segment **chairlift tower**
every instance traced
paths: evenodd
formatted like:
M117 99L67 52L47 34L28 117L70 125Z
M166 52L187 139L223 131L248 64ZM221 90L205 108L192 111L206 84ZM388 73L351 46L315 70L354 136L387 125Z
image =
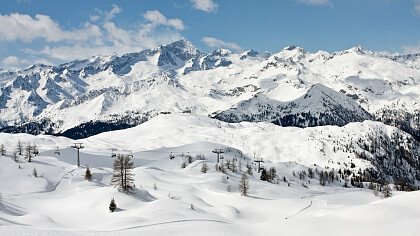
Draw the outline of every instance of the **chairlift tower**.
M222 158L224 157L220 158L220 154L224 153L223 149L214 149L212 152L217 154L217 163L219 163L219 159L224 159Z
M133 151L131 150L129 150L129 152L127 156L131 158L133 158Z
M84 148L85 147L81 144L83 143L74 143L74 145L70 147L77 149L77 164L79 168L80 166L80 149Z
M114 153L118 150L115 148L111 148L112 153L111 154L111 158L115 158L116 157L116 153Z
M259 174L261 169L260 166L261 161L263 163L265 162L261 159L263 158L259 158L253 161L257 163L258 163L258 172Z

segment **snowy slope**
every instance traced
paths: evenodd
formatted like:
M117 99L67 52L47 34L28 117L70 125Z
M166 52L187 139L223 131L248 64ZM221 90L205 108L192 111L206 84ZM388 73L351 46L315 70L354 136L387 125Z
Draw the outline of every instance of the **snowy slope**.
M416 203L420 192L405 193L394 191L394 197L387 199L376 197L370 189L342 188L344 181L331 183L324 187L319 185L318 177L301 179L292 174L311 167L321 170L348 168L355 172L359 169L375 166L374 162L355 155L359 148L359 140L368 143L372 134L386 140L396 133L408 140L409 136L395 128L376 122L353 123L342 127L330 126L308 128L282 127L267 123L247 123L229 124L206 117L189 114L160 115L134 128L103 133L79 141L87 147L81 151L82 166L89 165L94 179L90 182L84 179L85 167L76 168L75 149L68 148L74 140L46 135L35 136L24 134L0 134L0 143L6 144L7 156L0 156L0 235L187 235L266 235L270 234L305 235L312 234L333 235L370 235L378 231L383 235L412 235L419 231L420 209ZM237 188L241 173L215 171L216 156L211 151L215 148L223 148L226 152L223 161L238 159L244 165L255 157L264 158L264 167L276 166L280 179L285 177L289 183L281 182L277 184L260 181L257 173L250 177L250 191L248 197L241 196ZM132 152L134 156L136 191L131 194L123 194L110 185L113 160L110 156L113 147L118 154ZM20 155L17 163L9 157L19 139L24 145L36 143L42 153L29 164ZM180 164L187 160L186 155L194 156L203 154L207 160L194 160L184 170ZM115 198L119 209L115 214L107 212L110 198ZM199 171L204 161L211 167L205 175ZM401 168L410 168L409 163L402 161ZM35 167L40 177L34 177L32 173ZM349 151L344 150L346 146L355 146ZM61 155L54 154L58 146ZM170 152L176 157L169 159ZM350 168L350 163L354 163L356 167ZM334 151L335 147L342 147Z

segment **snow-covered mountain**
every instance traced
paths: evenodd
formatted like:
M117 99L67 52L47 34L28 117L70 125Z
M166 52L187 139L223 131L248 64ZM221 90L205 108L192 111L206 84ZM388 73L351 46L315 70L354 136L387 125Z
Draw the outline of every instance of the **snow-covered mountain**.
M268 121L283 126L309 127L327 125L344 125L353 122L360 122L366 120L371 119L371 115L350 98L321 84L315 84L310 88L306 94L299 98L288 102L282 102L268 98L265 94L257 94L252 98L246 101L242 101L233 108L223 112L216 114L215 118L230 122L253 121Z
M104 131L134 126L162 113L192 113L201 115L221 117L229 112L229 121L242 120L269 121L282 125L305 126L330 125L344 125L350 122L368 119L378 119L397 126L412 134L418 132L418 128L411 121L408 126L396 116L392 120L387 114L401 113L416 117L420 109L420 55L390 56L365 50L360 47L333 53L321 51L312 53L295 46L287 47L277 53L259 53L251 50L236 54L224 48L207 53L200 52L186 38L176 42L153 49L123 55L99 56L55 66L39 64L20 70L3 70L0 74L0 126L3 132L64 133L69 137L80 138ZM252 119L237 117L237 111L247 116L259 114L259 118Z

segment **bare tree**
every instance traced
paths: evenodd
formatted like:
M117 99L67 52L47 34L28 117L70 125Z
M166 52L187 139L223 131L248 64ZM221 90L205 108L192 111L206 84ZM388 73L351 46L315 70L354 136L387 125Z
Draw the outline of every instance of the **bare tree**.
M379 193L378 184L374 184L373 191L374 194L377 198L379 195Z
M225 169L225 165L222 159L220 166L219 164L219 170L223 173L227 172L226 171Z
M231 166L231 170L232 172L236 172L236 166L235 159L236 158L232 159Z
M247 176L244 172L240 180L239 185L239 191L240 191L242 196L247 196L249 189L249 181Z
M26 158L28 162L32 162L33 154L33 147L28 144L29 145L25 148L26 154L25 158Z
M276 183L278 182L277 179L278 178L276 168L274 167L270 167L269 171L268 172L268 177L270 182L272 183Z
M1 144L0 147L0 153L3 157L6 153L6 150L4 144Z
M387 184L385 184L382 190L383 196L385 198L392 197L392 191L391 187Z
M226 166L228 170L231 170L231 161L232 160L228 159L226 161Z
M246 165L247 171L247 173L250 175L252 175L252 168L251 163L250 165L248 161L247 163Z
M18 158L17 153L15 150L12 155L13 160L16 162L18 161Z
M33 151L32 149L34 156L37 156L39 153L39 151L35 143L34 144L32 147Z
M19 155L22 155L23 150L23 146L21 140L18 140L18 143L16 148Z
M129 155L118 154L114 162L113 169L114 172L112 177L111 184L118 188L119 190L123 191L128 192L133 189L133 183L134 181L132 171L134 168L134 164L132 161L132 157Z

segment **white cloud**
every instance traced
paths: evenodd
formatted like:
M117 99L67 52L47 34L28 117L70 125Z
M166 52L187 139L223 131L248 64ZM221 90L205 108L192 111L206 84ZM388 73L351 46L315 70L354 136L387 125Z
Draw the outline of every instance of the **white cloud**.
M403 49L405 53L409 53L413 54L416 53L420 53L420 44L419 44L415 46L403 46Z
M308 5L325 5L329 3L329 0L295 0L299 3L305 4Z
M5 68L20 68L24 67L37 63L41 63L49 65L50 65L54 64L48 60L44 58L28 58L22 59L15 56L9 56L1 60L0 65Z
M148 11L142 15L148 21L155 26L162 25L168 26L172 27L177 30L184 30L185 28L184 24L183 24L182 20L176 18L172 19L167 19L163 14L156 10L152 10L154 11Z
M195 9L207 12L216 12L217 10L218 5L212 0L191 0L191 1L193 4L193 6Z
M84 42L79 42L73 45L46 46L41 50L37 51L29 49L24 50L24 52L32 54L46 56L57 60L66 61L87 58L91 56L100 54L105 55L109 55L114 53L121 54L131 52L140 51L147 48L154 48L162 44L166 44L178 40L182 37L177 31L169 30L170 29L164 30L156 31L154 25L148 24L143 25L136 30L127 30L117 26L112 22L105 22L102 26L103 32L102 30L103 37L98 38L94 41Z
M414 5L416 13L420 14L420 0L414 0L415 7Z
M21 40L25 42L29 42L37 38L42 38L50 42L56 42L64 40L71 41L86 41L92 38L101 36L101 32L98 26L87 23L82 28L69 31L63 30L58 23L54 22L49 16L38 14L33 17L29 15L17 13L13 13L9 15L0 15L0 41L8 41Z
M178 31L184 30L185 26L182 20L175 18L169 19L158 11L148 11L143 14L144 22L135 29L130 29L119 27L113 22L113 18L123 10L119 6L113 5L111 11L103 11L96 9L96 14L91 16L91 20L79 29L65 30L56 22L48 16L44 15L37 15L34 17L28 15L16 13L9 15L0 15L0 41L8 41L13 42L19 40L27 44L27 48L21 49L21 53L24 53L26 61L13 56L9 58L0 59L0 63L9 67L13 65L22 65L33 61L40 60L39 57L58 63L76 59L82 59L99 54L106 55L116 53L120 55L124 53L131 52L140 51L147 48L154 48L162 44L167 44L182 38ZM39 38L45 39L44 45L39 49L31 48L33 40Z
M118 6L114 4L113 3L111 10L105 14L105 19L108 21L112 20L115 16L116 15L122 12L122 8L121 8Z
M9 56L5 58L2 61L2 65L9 67L13 67L19 65L19 59L15 56Z
M241 50L241 48L237 43L231 42L226 42L216 38L210 37L204 37L203 39L202 37L202 42L203 42L208 46L214 48L223 48L232 49L237 51Z
M92 15L91 14L90 19L92 22L98 21L101 17L98 15Z

